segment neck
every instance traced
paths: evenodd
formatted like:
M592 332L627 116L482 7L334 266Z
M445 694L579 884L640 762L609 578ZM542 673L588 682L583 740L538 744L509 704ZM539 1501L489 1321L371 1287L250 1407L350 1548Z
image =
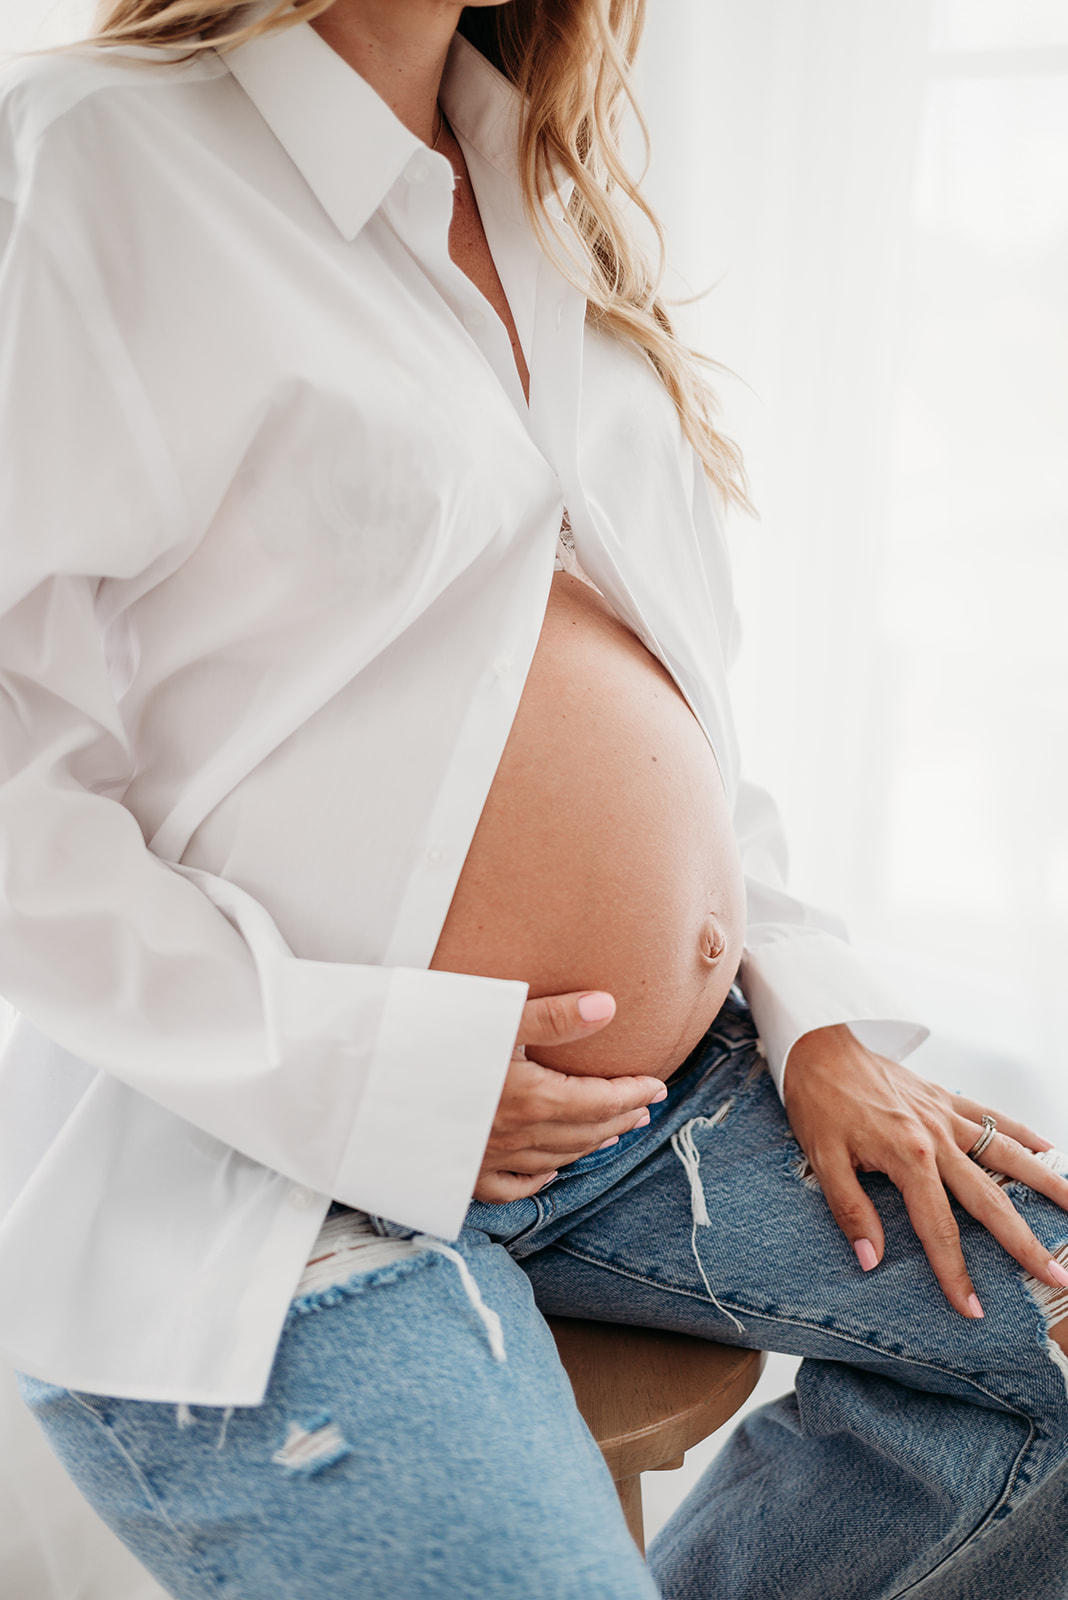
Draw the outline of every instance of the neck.
M330 8L312 21L311 26L375 91L405 126L429 145L439 128L437 102L447 53L463 6L448 0L336 0Z

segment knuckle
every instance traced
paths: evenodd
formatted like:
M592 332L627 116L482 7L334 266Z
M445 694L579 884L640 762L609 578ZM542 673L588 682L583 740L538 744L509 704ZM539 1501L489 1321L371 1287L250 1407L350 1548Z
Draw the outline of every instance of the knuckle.
M526 1105L529 1121L537 1122L554 1120L560 1116L564 1095L561 1087L550 1082L540 1086L529 1095Z
M953 1248L959 1245L959 1231L956 1224L951 1215L945 1215L935 1219L930 1228L929 1235L932 1242L943 1249Z
M992 1218L1010 1220L1015 1220L1018 1216L1016 1209L1000 1187L991 1180L987 1185L984 1191L984 1203L987 1214Z
M570 1019L566 1001L558 996L546 996L539 1001L540 1011L540 1020L544 1030L552 1039L562 1039L570 1032Z
M834 1207L834 1214L838 1224L847 1230L863 1226L867 1220L867 1213L864 1207L855 1201L837 1202Z
M617 1118L622 1119L629 1127L635 1116L644 1112L646 1108L640 1098L636 1100L634 1095L609 1087L604 1093L599 1110L602 1120L609 1121Z

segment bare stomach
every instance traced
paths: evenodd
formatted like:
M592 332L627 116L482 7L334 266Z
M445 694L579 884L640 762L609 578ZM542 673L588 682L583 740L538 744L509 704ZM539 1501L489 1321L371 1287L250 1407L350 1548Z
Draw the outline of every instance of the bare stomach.
M431 965L438 969L526 981L532 997L588 989L605 989L617 999L616 1018L588 1041L528 1052L542 1063L572 1073L615 1075L643 1072L667 1078L696 1045L723 1003L740 963L744 925L744 889L730 815L716 763L700 726L667 672L589 586L558 572L518 712L468 854Z

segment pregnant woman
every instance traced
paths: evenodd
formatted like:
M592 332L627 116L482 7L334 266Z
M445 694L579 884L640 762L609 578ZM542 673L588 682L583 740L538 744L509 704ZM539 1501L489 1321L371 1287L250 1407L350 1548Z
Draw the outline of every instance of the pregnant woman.
M675 339L621 203L638 201L615 142L641 0L325 0L106 0L94 42L14 67L0 97L0 991L19 1013L0 1067L0 1343L58 1457L105 1520L179 1600L671 1598L675 1600L1064 1600L1068 1503L1068 1182L1048 1142L1009 1118L920 1081L898 1062L920 1037L826 919L785 892L775 808L741 778L724 679L736 634L717 501L744 498L736 456L716 431L699 367ZM555 1354L543 1312L657 1326L805 1356L794 1393L749 1416L641 1563Z

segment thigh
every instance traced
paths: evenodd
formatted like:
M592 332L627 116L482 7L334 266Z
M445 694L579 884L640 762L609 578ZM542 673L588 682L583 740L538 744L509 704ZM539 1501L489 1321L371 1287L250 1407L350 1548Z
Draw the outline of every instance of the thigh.
M577 1411L548 1330L535 1309L527 1280L501 1247L473 1235L460 1246L483 1303L500 1318L503 1348L493 1339L454 1261L429 1249L306 1298L290 1311L264 1404L231 1412L84 1396L23 1379L24 1393L72 1477L107 1522L178 1600L223 1596L251 1600L387 1595L396 1600L462 1596L490 1600L520 1592L542 1600L596 1596L653 1600L656 1592L626 1530L609 1475Z
M1026 1553L1014 1530L1031 1528L1025 1543L1051 1586L1028 1589L1042 1600L1068 1592L1060 1526L1039 1508L1065 1504L1068 1479L1068 1364L1047 1337L1048 1300L984 1230L958 1211L965 1251L987 1316L970 1322L948 1308L893 1185L877 1174L863 1178L884 1221L887 1253L877 1270L864 1274L813 1183L767 1074L738 1073L709 1083L695 1117L630 1173L610 1200L522 1262L543 1311L677 1329L697 1336L804 1356L795 1393L748 1417L649 1555L662 1592L680 1600L756 1600L770 1591L806 1600L872 1600L912 1592L989 1600L1020 1600L1011 1575ZM1054 1249L1068 1236L1066 1214L1021 1185L1011 1194L1038 1236ZM1036 1516L1047 1543L1034 1543Z
M917 1387L948 1388L971 1400L987 1389L995 1407L1001 1390L1014 1406L1027 1390L1032 1406L1059 1409L1065 1399L1065 1376L1047 1348L1044 1297L986 1231L955 1206L966 1255L987 1315L983 1321L965 1320L949 1308L919 1245L897 1189L879 1173L860 1175L883 1219L887 1247L880 1267L865 1274L834 1220L794 1138L769 1076L742 1064L708 1080L686 1124L638 1165L595 1211L581 1215L545 1249L531 1251L522 1261L542 1311L676 1328L716 1340L890 1371ZM1068 1215L1021 1184L1008 1190L1038 1236L1053 1248L1068 1238Z

